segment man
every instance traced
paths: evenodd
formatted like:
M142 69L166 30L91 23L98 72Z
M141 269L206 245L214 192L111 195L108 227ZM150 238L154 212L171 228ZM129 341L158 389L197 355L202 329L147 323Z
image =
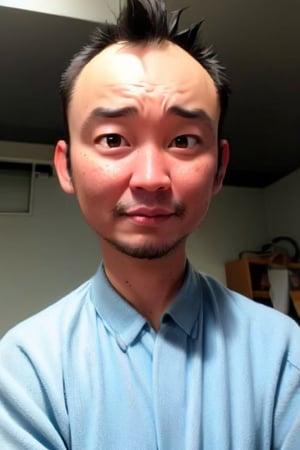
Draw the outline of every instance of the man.
M271 449L300 450L300 333L296 324L282 314L256 304L228 290L212 279L195 272L186 260L185 239L204 218L211 199L221 188L229 157L228 143L221 139L221 127L227 101L228 87L224 71L212 53L205 49L197 39L199 25L182 33L177 32L179 13L167 16L163 2L155 0L131 0L121 15L117 25L101 25L92 42L76 55L63 76L61 87L68 130L68 140L58 142L55 152L55 164L60 183L65 192L76 195L84 217L98 235L103 261L95 276L59 302L11 330L1 342L0 407L0 447L4 450L100 450L267 450Z

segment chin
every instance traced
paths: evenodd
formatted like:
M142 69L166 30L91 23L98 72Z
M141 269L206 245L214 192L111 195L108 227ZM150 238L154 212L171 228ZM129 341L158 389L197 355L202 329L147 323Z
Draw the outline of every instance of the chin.
M122 242L107 238L105 238L106 243L107 242L117 250L122 253L133 258L142 259L146 259L150 260L157 259L161 258L169 254L177 248L181 243L185 241L186 237L185 236L171 242L166 242L162 244L154 243L149 243L138 245L134 245L127 242Z

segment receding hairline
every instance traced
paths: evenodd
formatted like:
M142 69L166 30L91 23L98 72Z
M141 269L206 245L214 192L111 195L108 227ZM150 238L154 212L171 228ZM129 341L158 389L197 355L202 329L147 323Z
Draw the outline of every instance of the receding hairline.
M133 42L121 40L113 43L102 49L96 54L83 66L81 68L78 72L73 82L72 91L71 89L67 109L68 111L72 102L73 95L77 85L79 79L81 75L92 62L96 60L99 56L109 52L114 49L116 50L115 54L117 54L127 50L141 49L141 50L153 47L162 48L176 48L178 52L185 56L196 64L200 68L206 73L207 77L211 80L212 84L216 87L215 81L205 66L200 63L195 57L179 45L172 41L168 39L155 39L145 42ZM136 55L140 58L142 55ZM113 52L111 56L114 56Z

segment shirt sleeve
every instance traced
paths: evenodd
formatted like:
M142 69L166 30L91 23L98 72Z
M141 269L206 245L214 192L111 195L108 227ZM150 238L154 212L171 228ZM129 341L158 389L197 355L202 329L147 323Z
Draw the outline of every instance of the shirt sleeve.
M277 450L300 450L300 368L289 360L287 361L281 377L276 398L276 402L274 420L274 444L272 449ZM300 341L299 344L298 342L300 353Z
M24 345L19 343L24 339L16 339L16 334L12 331L0 341L0 448L7 450L67 450L68 432L66 408L62 399L63 396L61 386L63 382L56 377L55 362L51 360L51 349L46 349L29 352ZM54 364L53 373L47 373L52 364ZM33 344L33 349L41 344L37 342Z

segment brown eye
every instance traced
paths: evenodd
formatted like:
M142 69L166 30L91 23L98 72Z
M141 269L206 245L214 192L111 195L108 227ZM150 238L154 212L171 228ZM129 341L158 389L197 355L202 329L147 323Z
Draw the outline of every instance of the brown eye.
M199 138L195 137L197 136L187 135L182 135L178 136L171 142L170 147L183 148L192 148L196 146L199 142Z
M96 139L96 143L99 144L104 147L109 148L115 148L119 147L128 146L128 143L121 135L117 134L106 134L108 135L103 135L99 137Z

